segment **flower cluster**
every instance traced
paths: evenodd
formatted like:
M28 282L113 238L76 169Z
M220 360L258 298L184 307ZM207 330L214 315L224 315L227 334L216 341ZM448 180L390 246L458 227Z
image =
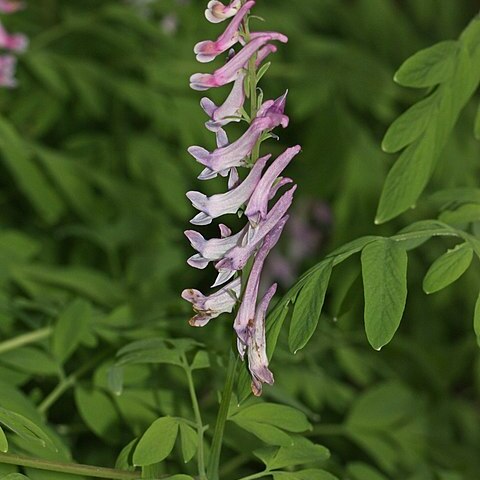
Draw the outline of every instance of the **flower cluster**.
M228 178L228 191L208 197L197 191L188 192L187 197L199 212L190 222L195 225L208 225L215 219L227 214L234 214L246 218L246 224L236 235L225 225L220 223L220 237L207 240L194 229L184 232L197 253L188 260L188 265L203 270L211 261L219 273L212 287L221 287L209 297L194 289L184 290L182 297L192 303L196 314L189 322L194 326L203 326L223 313L231 313L239 303L234 326L237 336L238 349L242 359L247 354L253 393L260 396L263 383L272 384L274 380L268 365L265 340L265 318L268 307L277 287L274 283L257 304L261 274L267 256L277 242L288 219L288 213L296 187L290 178L281 177L282 172L300 151L300 146L291 147L271 162L271 155L260 157L260 146L263 141L274 136L272 130L279 127L287 128L290 119L284 113L287 93L274 100L263 101L263 94L256 84L269 65L262 65L268 55L276 51L273 41L288 42L287 36L274 32L250 32L249 15L255 0L233 0L229 5L213 0L208 3L205 15L211 23L219 23L230 18L230 23L217 40L199 42L194 49L198 62L209 62L227 52L227 63L212 74L194 74L190 79L191 89L202 91L232 83L232 90L222 105L218 106L208 98L201 99L201 106L209 118L205 127L216 134L217 148L211 152L199 146L191 146L188 151L204 168L198 178L205 181L219 176ZM243 120L250 124L244 134L237 141L230 142L224 129L230 122L238 122ZM244 109L248 97L251 105L251 115ZM242 46L237 52L233 49L236 45ZM246 173L242 175L241 166ZM288 185L288 190L281 192Z
M9 34L0 21L0 49L5 51L18 53L23 52L27 47L28 41L24 34ZM0 54L0 87L6 87L10 88L15 87L17 83L15 78L16 58L12 53L8 53L4 54ZM18 1L0 0L0 13L9 14L16 12L24 7L23 3Z

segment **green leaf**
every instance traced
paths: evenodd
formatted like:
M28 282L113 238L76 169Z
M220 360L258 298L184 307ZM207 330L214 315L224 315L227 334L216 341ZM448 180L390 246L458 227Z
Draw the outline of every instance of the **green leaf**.
M304 470L295 472L272 472L274 480L339 480L335 476L328 472L324 470L313 469Z
M306 283L302 288L296 298L294 305L289 334L289 347L291 351L295 353L306 345L313 335L318 324L333 266L333 257L321 263L318 268L308 279Z
M448 251L440 257L433 263L425 276L423 283L423 289L428 294L436 292L446 287L460 278L470 265L473 258L473 250L467 243L463 243Z
M347 429L366 429L371 431L376 430L384 431L389 429L403 421L416 413L417 404L410 390L403 385L395 382L389 382L370 389L356 399L350 411L346 421Z
M87 426L96 434L100 437L105 438L119 434L119 427L120 419L113 401L103 390L96 388L86 388L79 386L75 388L75 401L80 414Z
M1 426L0 427L0 451L5 453L6 452L8 451L8 441L4 432Z
M293 443L292 437L283 430L277 427L267 424L232 417L231 420L243 429L249 432L267 444L272 445L287 446L291 446Z
M205 350L199 350L201 351L197 352L190 367L192 370L209 368L210 366L210 362L208 354Z
M423 133L431 120L432 115L435 113L435 96L432 95L420 101L412 106L392 123L386 133L382 142L382 148L385 152L392 153L398 152L419 138Z
M471 204L467 203L460 206L454 210L449 210L445 211L440 214L439 219L443 222L453 225L463 225L468 224L474 222L480 221L480 204L476 203Z
M61 313L55 326L52 338L52 352L61 363L65 362L77 348L85 334L87 334L92 315L91 306L88 301L81 299L74 299Z
M390 341L398 328L404 311L407 295L406 275L407 271L407 252L397 243L388 239L383 239L367 245L361 255L365 302L365 327L368 340L372 347L379 350Z
M430 177L436 158L436 137L434 128L429 128L422 135L417 142L410 145L400 156L390 171L384 184L375 221L378 225L393 218L409 208L413 208L419 196L425 187Z
M292 466L326 461L330 456L329 450L323 446L315 444L303 437L294 437L294 442L292 446L276 448L270 447L257 450L253 452L266 466L268 470L278 469Z
M181 442L182 453L185 463L188 463L194 456L197 450L199 441L197 432L193 428L186 424L182 422L179 426L180 430Z
M31 420L15 412L0 407L0 423L21 437L27 440L32 440L39 443L43 446L55 451L57 450L49 435L43 430L43 428Z
M149 465L161 462L170 454L174 446L177 437L179 426L177 421L171 417L167 416L156 420L147 430L141 438L133 454L133 461L135 466L142 466Z
M98 270L75 267L62 268L37 264L31 264L15 267L13 274L16 281L20 283L23 281L31 281L49 285L62 289L70 290L85 296L102 305L109 306L115 305L121 301L123 297L123 292L120 286Z
M49 183L42 172L32 160L31 154L22 138L6 120L0 117L0 149L4 163L11 173L20 188L41 216L47 223L52 224L58 221L64 210L64 204Z
M34 374L53 375L58 374L58 368L57 364L49 354L37 348L26 346L11 350L0 355L0 363L6 364L19 370Z
M312 427L304 413L294 408L288 406L271 403L259 403L243 408L233 414L229 419L239 424L243 421L248 421L272 425L287 431L297 433L303 432L311 429Z
M458 50L458 42L454 41L444 41L418 52L404 62L400 68L396 73L394 78L396 82L405 86L421 88L434 86L448 80L452 77L455 67L456 57Z

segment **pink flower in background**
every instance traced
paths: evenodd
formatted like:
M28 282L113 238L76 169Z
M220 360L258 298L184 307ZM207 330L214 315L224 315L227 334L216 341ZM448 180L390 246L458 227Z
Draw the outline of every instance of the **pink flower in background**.
M26 36L22 34L9 34L0 22L0 48L2 49L9 50L15 52L24 52L28 45L28 40Z
M0 13L11 14L9 13L14 13L26 7L24 3L20 1L10 0L0 0Z
M0 21L0 50L5 50L10 52L21 53L25 51L28 45L28 40L26 36L20 33L11 34L6 30ZM13 55L9 54L0 55L0 87L12 88L16 86L17 82L15 78L15 73L17 61ZM7 14L15 13L25 7L23 2L15 1L0 0L0 13Z
M292 203L296 185L292 185L275 200L279 190L293 181L279 176L301 149L300 146L289 148L275 160L270 162L271 155L259 156L261 145L266 139L277 136L271 132L278 127L286 128L290 122L285 112L287 93L274 100L261 101L256 98L258 90L257 70L268 55L277 50L272 41L288 42L288 37L276 32L251 32L247 26L250 11L256 2L252 0L243 3L239 0L226 5L218 1L208 2L206 18L215 24L232 17L224 33L214 41L204 41L197 44L194 49L198 62L207 63L233 47L243 47L237 52L230 50L227 63L212 74L193 74L190 79L190 88L201 91L223 86L233 82L233 86L224 103L218 106L205 96L201 101L201 106L210 119L206 124L207 129L216 134L217 148L211 151L199 146L192 146L187 150L204 168L198 178L206 181L219 176L228 178L227 191L209 196L197 191L188 191L187 196L199 213L190 221L195 225L209 225L214 219L227 215L235 215L245 219L245 224L236 235L226 225L220 224L220 238L207 239L193 229L184 232L197 253L188 259L188 265L203 270L212 261L218 273L213 287L221 288L208 297L193 289L184 290L182 297L191 303L196 314L189 322L195 326L203 326L223 313L231 313L238 306L234 323L239 354L248 359L248 366L252 379L252 390L255 395L261 395L263 383L273 384L274 378L270 370L266 349L265 324L268 307L276 291L276 282L271 285L258 303L262 273L268 255L277 243L289 217L287 213ZM223 127L243 119L251 124L241 136L230 142ZM251 95L252 111L250 117L245 113L244 106L247 95ZM248 173L242 174L241 169L246 169Z

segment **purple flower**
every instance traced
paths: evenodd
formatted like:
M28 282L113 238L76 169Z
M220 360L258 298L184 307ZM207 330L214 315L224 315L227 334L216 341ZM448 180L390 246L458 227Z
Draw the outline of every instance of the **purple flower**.
M247 178L239 185L226 193L218 194L208 197L200 192L192 191L187 193L187 196L192 203L194 207L202 211L192 219L191 223L197 225L207 225L211 223L213 219L226 214L235 214L245 202L249 199L259 183L263 170L267 162L271 155L267 155L256 162Z
M0 0L0 13L8 14L17 12L18 11L24 8L24 3L19 1Z
M241 304L238 311L234 324L234 328L240 341L244 346L248 345L249 331L249 325L254 321L260 278L264 263L270 251L277 243L287 221L288 217L280 219L266 237L255 258L245 289ZM244 352L240 350L242 356Z
M267 292L258 306L255 314L254 323L248 326L247 340L248 360L248 367L252 377L252 390L255 396L260 396L262 393L262 384L266 383L270 385L274 384L274 378L272 373L268 367L269 364L266 349L265 323L266 313L271 300L276 292L277 284L273 284Z
M208 3L205 13L206 19L212 23L219 23L231 17L236 15L240 8L241 4L241 0L234 0L227 6L220 2L221 1L213 0Z
M245 102L245 97L244 84L246 75L246 71L242 70L235 81L232 89L229 95L223 104L219 108L207 97L202 98L201 105L203 109L211 119L206 125L207 129L215 132L220 128L231 122L237 122L241 120L240 112ZM277 47L271 44L267 44L258 51L256 63L258 67L269 54L277 51Z
M24 52L28 45L28 40L26 36L22 34L10 34L6 31L0 22L0 48L16 52Z
M192 146L187 150L198 162L208 168L204 170L199 177L200 179L211 178L219 174L223 174L231 168L245 165L247 156L250 154L264 132L271 130L280 125L284 128L288 127L289 120L287 116L283 114L285 104L283 96L275 101L270 100L264 103L258 113L258 115L241 138L227 146L217 149L211 153L199 146Z
M5 87L11 88L16 87L17 83L14 77L15 73L16 62L16 58L11 55L0 55L0 86Z
M269 200L274 196L278 189L286 183L292 181L289 179L283 179L274 186L274 183L282 172L290 162L301 150L301 146L297 146L288 149L274 161L265 173L258 185L258 187L254 192L250 199L245 212L245 213L254 227L262 220L266 218Z
M193 304L193 308L196 314L189 322L192 326L200 327L204 326L212 319L217 317L223 313L231 313L235 305L238 301L241 291L241 280L240 277L221 288L221 289L207 297L197 290L193 289L187 289L182 292L182 298Z
M281 34L272 33L260 36L247 44L240 52L236 54L229 60L225 66L218 69L212 74L195 74L190 77L190 87L195 90L203 91L211 88L223 86L236 80L240 72L255 53L268 42L274 40L278 40L284 43L288 41L287 37Z
M198 232L190 230L184 232L186 236L189 240L192 247L200 253L193 256L188 259L188 264L195 268L202 269L206 268L209 262L213 261L217 261L223 258L226 253L240 243L248 228L246 227L235 235L231 235L231 231L225 226L221 224L221 238L207 240Z
M194 52L198 62L205 63L212 61L220 54L228 50L240 40L240 33L239 28L245 17L255 4L255 0L250 0L243 5L233 19L223 34L215 41L205 41L197 43L194 48Z
M215 265L219 273L217 280L213 286L217 286L231 278L235 272L243 269L261 241L263 240L285 215L293 201L293 195L297 186L293 186L290 190L285 193L281 197L270 211L264 221L259 224L256 228L249 228L244 243L235 246L226 252L221 260Z

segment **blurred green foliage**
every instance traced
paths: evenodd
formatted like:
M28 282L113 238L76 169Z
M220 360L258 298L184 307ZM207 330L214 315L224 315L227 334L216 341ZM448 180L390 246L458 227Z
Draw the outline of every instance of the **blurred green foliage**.
M32 0L25 11L5 19L11 30L25 31L31 39L29 51L20 58L17 90L0 92L0 417L11 451L52 460L76 461L113 467L122 448L130 444L117 461L119 468L129 467L132 442L162 418L193 418L187 379L178 366L194 372L207 440L211 438L231 337L231 319L222 317L201 331L188 327L189 307L178 298L183 287L208 286L208 278L184 265L191 252L182 235L192 211L183 193L194 187L198 167L185 152L190 144L213 146L196 93L188 90L188 76L203 69L195 62L191 47L198 41L216 36L217 29L203 20L204 1L152 0L147 13L119 0ZM439 238L409 253L408 284L409 296L403 322L393 341L379 353L369 347L363 327L363 296L357 258L348 259L333 272L321 320L309 345L292 357L286 332L281 331L272 365L277 385L265 390L264 403L248 399L238 412L234 404L227 427L221 477L226 480L258 472L264 465L303 465L307 472L291 478L277 474L276 480L316 478L307 469L318 466L345 480L472 480L480 476L479 357L471 323L479 284L478 262L453 287L426 298L421 283L431 264L457 242ZM259 0L256 13L266 20L267 29L285 32L291 41L276 54L262 84L266 95L273 99L289 87L288 112L292 122L278 144L269 144L274 152L298 142L304 150L289 172L305 200L320 200L330 207L333 223L319 251L312 253L303 270L321 260L326 253L361 235L390 235L413 222L439 216L439 207L460 199L430 193L453 187L478 187L478 144L472 132L477 105L468 102L447 142L419 206L383 226L373 225L382 186L395 159L380 150L381 139L397 116L422 98L424 92L394 85L393 74L408 56L439 41L456 39L476 12L476 2L468 0L317 0L271 2ZM168 461L157 465L151 475L182 473L195 476L194 449L188 422L168 420L169 429L181 434ZM303 412L290 429L277 428L273 419L266 433L247 414L263 404ZM317 449L318 463L290 459L281 441L310 427L306 437L331 449L330 460L306 439L297 440L304 450ZM157 339L164 346L143 344L140 361L121 348L132 342ZM26 469L31 480L68 480L69 475ZM478 207L455 213L478 222ZM0 476L17 470L0 464ZM3 410L16 413L15 419L2 417ZM265 452L265 441L278 449ZM53 441L56 449L43 446Z

